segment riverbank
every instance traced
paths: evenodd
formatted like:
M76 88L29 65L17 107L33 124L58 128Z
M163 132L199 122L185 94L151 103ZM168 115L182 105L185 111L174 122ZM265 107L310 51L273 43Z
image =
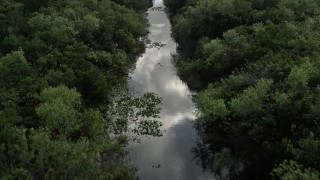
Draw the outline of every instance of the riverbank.
M199 161L222 178L233 179L320 179L320 120L319 116L320 58L319 52L320 32L320 2L316 0L301 1L295 0L242 0L236 1L206 0L165 0L172 18L172 35L178 44L178 52L175 60L179 76L193 89L200 92L194 99L201 114L196 121L198 133L201 134L203 143L198 145Z

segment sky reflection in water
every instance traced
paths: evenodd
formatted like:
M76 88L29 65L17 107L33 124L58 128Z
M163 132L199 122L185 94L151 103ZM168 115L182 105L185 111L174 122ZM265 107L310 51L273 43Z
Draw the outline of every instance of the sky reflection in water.
M191 94L188 88L179 78L176 74L176 70L171 61L171 53L175 53L176 45L170 37L170 23L165 13L161 11L150 11L148 17L151 26L149 37L152 43L158 42L166 45L160 48L155 47L147 49L144 55L140 58L136 64L136 68L131 75L130 85L134 90L142 93L147 92L152 92L156 93L163 98L163 102L160 121L163 123L164 132L163 137L157 138L142 138L141 143L132 143L129 147L133 149L132 159L136 167L139 169L138 174L141 179L153 179L151 180L163 179L167 180L174 179L188 179L192 180L203 179L213 179L207 174L202 172L201 167L195 164L191 150L195 145L193 140L197 139L197 135L192 126L192 121L195 117L194 114L195 108L189 96ZM156 0L154 7L162 6L162 0Z

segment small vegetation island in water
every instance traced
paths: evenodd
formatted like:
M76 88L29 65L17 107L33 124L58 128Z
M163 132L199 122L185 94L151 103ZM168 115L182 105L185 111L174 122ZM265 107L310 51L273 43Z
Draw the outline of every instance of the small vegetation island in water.
M310 180L320 179L320 0L164 0L173 24L172 35L179 45L178 52L174 57L180 77L193 89L199 92L194 99L200 112L196 123L196 127L202 139L193 150L195 156L204 167L218 174L220 179L299 179Z
M135 179L135 169L125 161L126 151L124 147L129 137L122 135L128 131L140 135L148 135L161 136L158 127L162 124L154 120L158 117L159 110L158 105L162 99L151 93L147 93L140 97L127 96L126 88L128 73L133 67L137 59L145 49L145 44L140 40L147 35L147 21L144 13L153 3L149 0L0 0L0 179Z

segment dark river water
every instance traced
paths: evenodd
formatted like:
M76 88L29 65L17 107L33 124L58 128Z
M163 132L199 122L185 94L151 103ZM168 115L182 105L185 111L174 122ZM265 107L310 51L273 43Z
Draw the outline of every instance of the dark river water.
M171 25L164 11L148 10L148 18L150 25L150 31L149 38L151 43L159 43L158 46L147 48L146 53L136 62L136 68L131 75L129 84L135 91L143 93L146 92L152 92L156 93L163 98L162 105L162 110L160 114L160 120L163 124L163 137L143 137L140 142L132 142L129 146L131 152L131 159L138 170L137 174L141 180L191 180L214 179L209 173L203 172L201 167L195 162L192 148L195 147L195 141L198 137L196 131L193 127L193 121L195 117L195 107L190 97L191 93L187 86L176 74L176 70L171 61L171 54L175 52L177 46L170 36L170 31ZM163 0L155 0L154 7L163 7Z

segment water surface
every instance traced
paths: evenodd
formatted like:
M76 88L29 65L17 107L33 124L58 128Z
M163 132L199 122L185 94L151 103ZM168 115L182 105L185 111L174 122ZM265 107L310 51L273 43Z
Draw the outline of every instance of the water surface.
M150 31L149 38L151 43L157 43L162 44L162 47L159 46L148 48L145 53L136 64L136 68L131 75L131 79L128 84L135 90L142 93L147 92L152 92L156 93L163 98L161 116L160 120L163 124L164 133L162 137L149 137L142 138L140 143L134 142L129 145L132 150L131 158L135 166L139 169L137 173L140 179L145 180L177 180L181 179L186 180L214 179L208 173L204 173L199 165L195 163L191 150L195 145L194 141L198 137L192 123L194 119L195 106L190 98L191 93L187 86L176 74L176 70L171 61L171 54L175 52L177 46L170 36L170 23L164 11L148 11L148 18L150 25ZM156 0L153 7L163 7L162 0Z

